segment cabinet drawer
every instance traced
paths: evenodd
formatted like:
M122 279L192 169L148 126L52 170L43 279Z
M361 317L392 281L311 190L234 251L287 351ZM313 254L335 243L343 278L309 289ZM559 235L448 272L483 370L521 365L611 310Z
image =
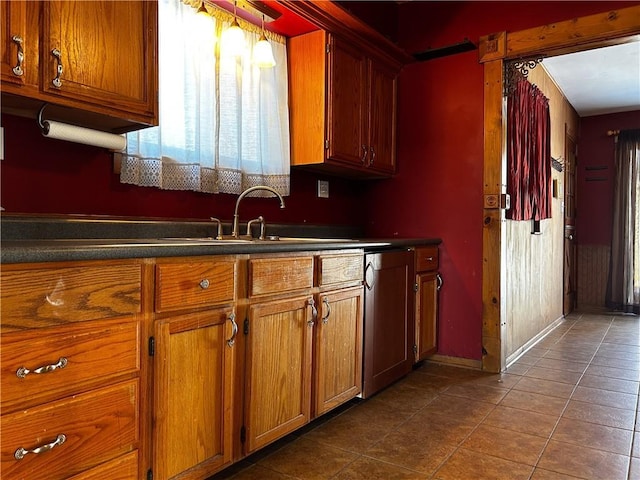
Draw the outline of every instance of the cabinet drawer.
M158 312L175 310L193 307L229 303L235 300L236 260L231 258L189 263L175 263L157 264L156 269L156 296L155 307Z
M0 323L2 332L32 328L55 326L66 323L125 316L138 313L141 309L141 265L133 263L126 264L39 268L16 268L4 264L0 273L1 291Z
M438 269L438 246L426 246L424 247L415 247L416 263L416 272L430 271Z
M255 258L249 260L249 296L255 296L283 293L311 288L313 287L313 256L307 256L305 257L287 257L265 258Z
M318 256L318 286L334 286L345 283L359 282L363 280L364 254L322 255Z
M78 392L81 386L95 384L115 375L129 372L136 373L139 369L139 330L137 321L119 322L95 322L70 325L53 329L14 333L3 336L0 354L0 377L2 393L1 402L2 409L6 412L9 406L21 408ZM51 371L44 373L36 373L38 368L56 365ZM29 369L28 374L22 369Z
M116 385L3 416L0 421L2 431L1 446L1 468L4 479L57 480L77 474L136 449L139 441L138 420L138 380L133 380ZM49 450L38 453L27 453L20 461L14 457L19 448L31 450L54 442L61 435L65 435L65 441Z

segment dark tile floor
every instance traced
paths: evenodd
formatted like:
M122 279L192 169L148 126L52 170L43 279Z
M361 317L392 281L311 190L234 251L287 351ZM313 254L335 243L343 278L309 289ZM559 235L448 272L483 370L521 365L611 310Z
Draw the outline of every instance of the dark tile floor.
M574 313L501 374L486 374L476 371L427 363L397 383L366 401L353 402L219 474L214 479L230 478L234 480L327 479L351 480L452 479L526 479L539 480L556 479L640 480L640 418L637 413L640 375L640 317Z

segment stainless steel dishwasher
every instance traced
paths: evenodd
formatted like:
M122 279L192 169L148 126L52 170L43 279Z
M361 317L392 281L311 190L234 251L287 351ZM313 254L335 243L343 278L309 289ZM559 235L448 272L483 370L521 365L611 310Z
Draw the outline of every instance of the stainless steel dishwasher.
M402 377L411 371L414 357L413 349L415 332L414 323L415 298L414 287L415 282L414 251L407 249L390 251L370 252L365 255L365 294L363 372L363 386L362 397L366 398Z

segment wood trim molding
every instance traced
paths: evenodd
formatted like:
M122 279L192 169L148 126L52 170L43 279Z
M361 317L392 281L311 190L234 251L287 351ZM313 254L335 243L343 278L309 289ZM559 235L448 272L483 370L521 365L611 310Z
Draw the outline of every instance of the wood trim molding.
M640 36L640 5L611 11L506 34L504 55L501 50L502 33L481 37L479 62L484 64L484 195L503 193L506 186L503 180L505 173L505 131L503 125L502 104L503 63L506 59L573 52L610 45L625 43ZM501 290L502 260L505 256L503 244L502 209L484 208L483 213L483 286L482 290L483 310L482 343L483 347L482 370L498 372L506 368L504 340L506 335L505 302Z
M367 24L351 14L337 3L324 0L309 1L287 0L277 0L287 9L323 29L341 37L350 42L362 43L363 41L370 46L374 53L391 63L396 63L398 68L405 64L415 62L414 58Z

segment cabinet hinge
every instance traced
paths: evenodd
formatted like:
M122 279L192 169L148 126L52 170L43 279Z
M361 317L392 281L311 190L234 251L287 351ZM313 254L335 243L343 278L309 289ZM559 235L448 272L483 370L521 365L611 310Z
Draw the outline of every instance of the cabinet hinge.
M328 42L326 45L326 53L329 54L330 52L330 45Z
M146 476L147 480L153 480L153 473L152 469L149 469Z
M248 335L249 333L249 322L248 318L245 318L243 326L243 331L244 335Z
M240 430L240 439L241 443L245 443L246 439L246 429L244 425L243 425Z
M325 149L329 149L329 140L325 140Z
M419 287L418 283L414 283L414 285L413 289L415 293L417 293L419 288Z
M418 351L418 348L416 344L414 344L413 347L413 351L414 355L417 355Z
M148 350L149 356L154 356L155 352L155 339L153 336L149 338L148 343Z

